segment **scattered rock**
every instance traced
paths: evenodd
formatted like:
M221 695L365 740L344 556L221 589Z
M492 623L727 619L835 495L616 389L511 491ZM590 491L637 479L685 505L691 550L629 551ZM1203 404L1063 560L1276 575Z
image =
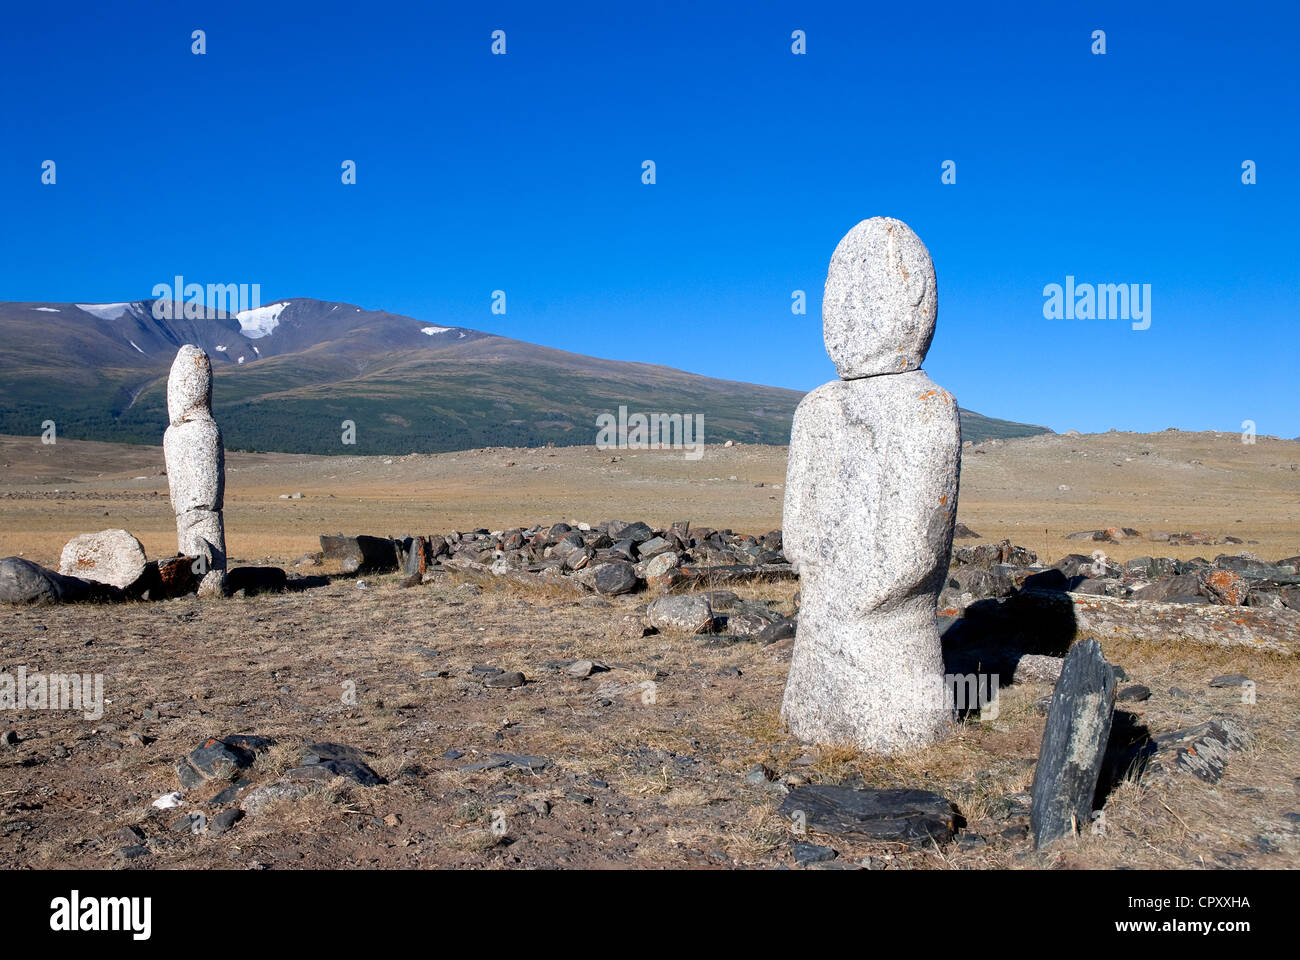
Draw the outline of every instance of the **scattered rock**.
M1190 727L1162 734L1138 744L1118 762L1136 779L1164 779L1188 773L1207 783L1217 783L1221 778L1231 754L1251 744L1251 737L1240 724L1228 718L1217 718Z
M805 842L795 842L793 848L795 863L801 865L835 860L839 854L833 849L828 847Z
M191 790L208 780L230 780L236 777L239 771L252 765L257 755L270 747L275 742L264 738L248 735L233 735L223 739L211 738L195 749L187 757L175 763L175 770L184 790Z
M502 673L491 676L484 680L483 685L488 688L497 689L510 689L523 686L526 682L525 675L521 672Z
M229 831L245 814L243 810L236 807L220 812L209 821L208 831L211 836L219 836Z
M645 573L647 580L661 576L678 567L681 561L680 555L673 551L669 550L656 555L646 564Z
M173 822L171 828L172 832L180 834L200 834L208 832L208 819L202 812L192 812L183 815Z
M283 569L276 567L260 567L244 566L231 569L226 573L226 589L230 594L242 590L248 595L266 592L281 592L286 588L287 576Z
M775 644L785 640L791 640L796 636L797 618L793 617L779 620L767 625L755 638L756 642L765 646Z
M568 666L565 671L570 677L577 679L583 679L597 672L607 671L608 667L604 664L597 661L588 660L584 659L575 661Z
M327 742L308 743L303 750L301 765L286 772L285 776L290 779L328 780L334 777L343 777L363 786L376 786L388 782L368 765L362 752L350 746Z
M707 632L712 628L714 617L712 607L708 599L698 595L683 595L663 597L652 602L647 609L647 616L652 626L661 631L695 634Z
M116 841L129 845L143 843L146 838L144 833L139 827L132 825L121 827L113 836Z
M311 788L305 785L280 780L259 787L249 792L242 801L240 807L247 815L256 816L272 805L281 801L298 799L310 792Z
M1213 688L1236 688L1250 682L1248 677L1243 674L1230 674L1216 676L1209 682L1209 686Z

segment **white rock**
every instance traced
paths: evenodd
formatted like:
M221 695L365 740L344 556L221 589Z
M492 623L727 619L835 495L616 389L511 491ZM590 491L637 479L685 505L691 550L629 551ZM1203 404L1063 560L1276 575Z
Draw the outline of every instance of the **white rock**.
M152 802L152 806L159 809L170 809L181 805L183 793L179 792L173 792L161 796Z
M830 269L824 313L827 348L844 378L819 387L801 401L794 417L785 488L783 531L785 556L800 570L802 594L798 628L781 716L793 734L808 743L852 743L865 750L888 753L932 743L946 726L950 714L941 695L942 657L934 613L949 563L956 512L961 443L956 400L918 369L932 336L936 301L932 266L920 240L900 221L878 219L860 224L838 245Z
M97 533L79 535L68 542L61 552L59 574L124 588L137 580L145 569L146 557L142 544L127 531L122 529L110 529Z

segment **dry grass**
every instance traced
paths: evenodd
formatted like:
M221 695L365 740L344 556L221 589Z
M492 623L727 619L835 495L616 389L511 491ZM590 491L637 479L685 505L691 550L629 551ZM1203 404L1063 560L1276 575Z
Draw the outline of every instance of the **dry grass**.
M663 524L687 517L700 524L758 532L780 527L786 448L708 445L703 460L687 461L674 452L630 454L614 465L595 448L467 451L429 456L339 457L231 453L227 460L226 523L230 555L239 563L288 562L317 549L321 532L392 534L440 532L564 520L622 517ZM1173 432L1146 434L1120 433L1026 438L965 448L958 518L989 539L1009 538L1054 560L1081 547L1064 537L1074 531L1115 525L1171 531L1200 530L1259 542L1247 548L1271 559L1300 554L1300 470L1300 442L1263 437L1248 446L1235 433ZM0 501L0 556L21 553L46 565L56 564L63 544L78 533L122 525L141 539L152 557L172 554L175 538L160 448L68 441L47 447L36 437L0 437L0 491L34 491L51 499ZM1119 561L1153 553L1186 559L1214 548L1177 547L1143 541L1100 545ZM280 501L279 494L299 490L305 499Z

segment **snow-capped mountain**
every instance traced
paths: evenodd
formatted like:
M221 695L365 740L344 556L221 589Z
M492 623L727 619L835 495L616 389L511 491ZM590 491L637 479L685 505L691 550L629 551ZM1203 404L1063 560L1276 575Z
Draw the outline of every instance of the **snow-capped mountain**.
M166 378L178 347L189 342L205 349L215 365L214 407L230 448L326 453L431 452L495 445L594 444L596 417L625 406L634 411L704 415L706 441L729 438L779 444L787 442L799 391L708 378L668 367L584 356L456 326L338 303L291 297L212 318L186 317L183 304L153 300L99 303L0 303L0 433L38 436L46 419L56 421L60 437L157 444L166 425ZM1044 430L962 413L968 439L1033 434ZM343 421L355 422L356 445L341 445Z

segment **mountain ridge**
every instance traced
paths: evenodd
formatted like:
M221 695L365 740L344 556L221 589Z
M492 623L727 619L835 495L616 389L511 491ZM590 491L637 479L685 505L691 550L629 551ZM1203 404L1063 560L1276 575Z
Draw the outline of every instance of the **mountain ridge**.
M52 419L60 437L155 444L166 426L165 380L176 350L186 342L202 347L214 361L214 410L230 449L329 454L430 453L489 446L590 445L596 441L596 416L626 406L633 412L704 415L705 439L785 444L800 391L708 377L663 365L598 358L459 326L428 323L403 315L311 298L289 298L235 313L208 311L205 317L184 317L183 304L149 300L102 304L0 302L0 432L34 434ZM1051 433L1048 428L999 420L962 409L963 437L970 440ZM353 423L355 444L345 443L347 422Z

